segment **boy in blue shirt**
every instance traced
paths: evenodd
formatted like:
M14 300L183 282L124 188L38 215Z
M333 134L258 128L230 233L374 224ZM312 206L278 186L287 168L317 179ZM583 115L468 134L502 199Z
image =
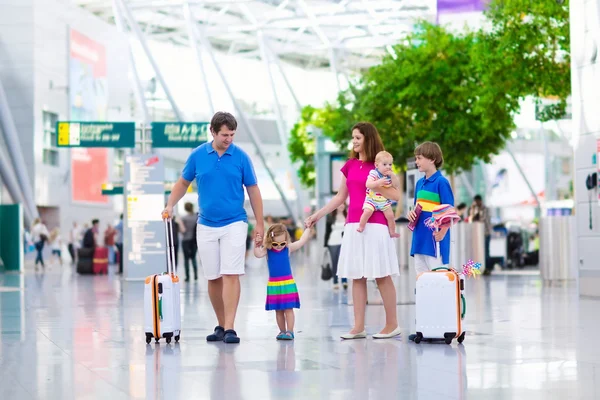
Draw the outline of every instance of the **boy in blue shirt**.
M412 209L408 215L409 222L417 221L413 232L411 254L414 258L416 275L440 267L449 263L450 243L450 235L447 228L442 228L439 232L434 232L425 225L425 221L432 216L433 209L441 204L454 205L454 197L450 183L439 171L443 164L443 156L441 148L437 143L426 142L415 148L416 164L419 171L426 175L417 181L415 189L415 205L419 204L422 208L419 216ZM436 242L439 242L441 259L437 258L436 247ZM411 334L408 340L413 340L416 335Z

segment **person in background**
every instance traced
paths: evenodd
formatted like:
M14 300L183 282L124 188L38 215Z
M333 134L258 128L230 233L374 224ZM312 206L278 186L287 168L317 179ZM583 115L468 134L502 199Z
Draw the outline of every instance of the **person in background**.
M460 220L459 222L466 222L468 219L467 214L466 216L467 208L467 207L465 203L463 202L458 205L456 209L457 213L461 219Z
M341 248L343 235L347 214L347 208L345 202L332 212L332 213L327 216L325 236L325 242L328 248L331 259L331 263L333 278L333 289L338 291L339 287L337 272L338 268L338 264ZM348 289L347 278L341 278L342 284L344 289Z
M55 228L50 232L49 239L49 243L51 247L52 255L52 260L56 255L58 262L62 267L63 263L61 251L62 241L59 228Z
M184 257L185 281L187 283L190 279L189 266L191 261L194 275L194 279L196 282L198 278L197 267L197 261L196 257L198 248L196 238L196 233L198 214L194 210L194 205L190 202L186 202L184 206L186 213L187 214L181 217L181 221L184 227L184 232L182 238L182 249Z
M124 257L123 252L123 214L121 214L119 222L115 225L115 229L117 233L116 239L115 240L115 244L119 253L118 259L119 261L119 268L118 273L121 274L123 273L123 261Z
M71 256L72 262L74 264L76 264L77 250L80 246L80 230L78 226L77 222L73 222L73 226L69 233L69 239L68 250Z
M473 203L470 210L469 218L470 222L484 222L485 242L485 269L483 272L484 275L488 275L491 273L493 266L491 265L490 254L490 245L493 228L491 222L491 216L488 208L483 203L481 195L477 194L473 199Z
M40 218L36 218L33 223L31 233L35 248L36 252L35 266L36 272L38 269L38 263L40 263L43 269L45 267L43 256L43 250L45 242L48 241L49 233L46 225L42 222Z
M109 254L109 264L112 264L116 262L115 255L115 238L117 234L116 230L113 226L109 224L106 229L104 235L104 245L108 248Z
M99 220L95 218L92 222L92 227L87 230L84 235L82 243L82 248L95 248L98 242L99 224Z

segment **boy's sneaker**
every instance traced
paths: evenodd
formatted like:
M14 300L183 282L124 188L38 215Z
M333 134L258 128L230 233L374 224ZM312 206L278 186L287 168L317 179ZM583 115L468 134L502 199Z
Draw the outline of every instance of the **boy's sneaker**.
M232 329L227 329L229 330L224 331L224 335L223 342L228 343L239 343L240 339L237 335L236 331Z
M213 333L207 336L206 340L210 342L223 341L225 335L225 331L223 327L219 326L216 326Z

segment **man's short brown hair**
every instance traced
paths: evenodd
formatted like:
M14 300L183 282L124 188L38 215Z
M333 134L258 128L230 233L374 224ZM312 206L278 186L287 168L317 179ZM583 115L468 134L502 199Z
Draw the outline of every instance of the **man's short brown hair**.
M210 124L211 131L216 134L218 133L223 125L228 126L226 127L234 132L237 128L237 122L234 116L227 112L216 112L212 118Z
M433 142L425 142L416 147L414 154L415 156L419 156L419 155L428 159L434 161L435 165L438 170L442 167L443 163L443 155L442 151L440 147L437 143Z

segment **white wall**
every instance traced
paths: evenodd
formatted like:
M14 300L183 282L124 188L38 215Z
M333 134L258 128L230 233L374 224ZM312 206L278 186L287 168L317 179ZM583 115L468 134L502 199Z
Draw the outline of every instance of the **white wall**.
M593 61L594 48L600 45L600 0L572 0L570 4L571 32L572 78L573 116L573 142L575 146L575 188L577 231L576 250L579 267L579 291L582 296L600 296L600 245L600 210L597 188L593 195L592 207L593 229L589 228L590 199L585 184L586 175L598 170L598 163L593 164L592 159L597 147L597 142L600 136L600 57Z
M69 85L69 30L73 29L103 45L106 50L106 55L108 86L108 118L113 121L131 120L130 112L131 86L128 78L129 64L125 37L118 31L114 25L110 25L80 8L59 0L35 0L34 9L34 59L35 63L34 76L34 132L36 174L35 197L38 205L61 207L60 219L62 228L70 227L73 221L88 222L93 218L99 218L103 224L113 220L122 207L114 201L122 201L122 197L111 197L108 204L84 204L71 202L71 151L67 149L60 149L60 164L57 168L42 164L43 135L42 114L44 110L59 114L59 119L69 119L69 100L68 91L59 88ZM114 178L113 161L114 151L109 149L108 168L109 179ZM50 81L58 88L50 90Z
M0 0L0 79L4 87L9 103L9 107L14 118L20 141L22 151L31 183L33 185L34 162L33 151L33 140L31 132L33 131L33 89L34 59L33 50L34 44L33 25L34 21L33 12L33 0Z
M128 78L129 63L127 56L126 40L115 27L106 23L66 0L0 0L0 78L4 85L18 132L21 147L37 205L41 207L60 207L60 214L51 211L48 215L61 215L57 218L51 217L51 224L59 223L64 228L71 225L71 221L88 221L95 217L108 221L112 219L122 207L111 200L107 205L85 205L72 203L71 198L70 150L64 149L59 150L59 166L47 166L42 162L43 146L43 110L58 114L60 119L69 119L68 79L69 75L68 48L69 27L74 29L105 46L107 54L107 67L109 98L109 119L114 120L130 120L130 84ZM112 149L109 153L109 178L113 175ZM49 89L51 80L56 89Z

